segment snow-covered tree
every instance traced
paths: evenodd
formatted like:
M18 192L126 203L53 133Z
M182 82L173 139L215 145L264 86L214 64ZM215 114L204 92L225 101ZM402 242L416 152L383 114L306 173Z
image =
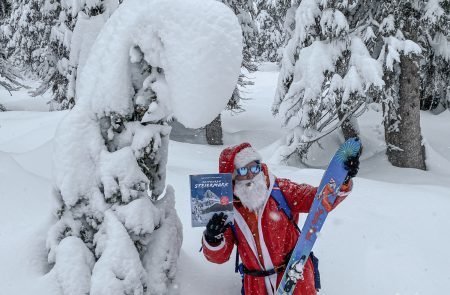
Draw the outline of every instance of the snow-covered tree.
M425 110L432 109L437 109L437 111L442 111L450 106L450 1L446 0L430 0L419 3L421 16L420 21L422 30L419 31L420 35L418 41L423 50L420 58L421 92L421 108Z
M282 0L278 1L272 0L257 0L256 4L258 12L257 13L256 21L258 28L258 33L256 55L260 60L267 61L276 62L280 61L282 48L284 44L285 33L286 31L284 25L287 12L291 6L291 0Z
M256 45L256 38L257 28L254 19L256 14L253 1L243 0L218 0L225 4L234 12L238 19L241 27L243 38L243 59L242 64L243 70L238 81L238 85L232 95L226 109L238 111L241 110L240 101L243 96L241 92L245 86L254 84L246 76L246 72L252 72L256 70L256 65L254 60Z
M234 12L238 19L240 23L242 31L244 44L243 49L243 67L250 71L255 70L254 58L256 45L256 25L254 19L256 14L254 6L253 1L243 0L219 0L228 6Z
M19 80L21 79L21 75L16 69L12 67L9 63L4 57L0 56L0 87L6 88L5 89L9 92L18 90L21 88L26 86L22 84Z
M50 230L47 238L48 258L53 267L50 274L58 283L64 294L118 295L127 294L168 294L175 277L177 261L182 237L181 225L174 207L174 192L172 186L165 186L169 128L167 120L174 116L183 124L196 129L213 120L225 107L237 81L242 60L242 39L240 27L234 15L221 3L209 0L156 0L152 1L126 0L109 20L96 40L78 80L78 102L61 123L56 135L54 160L55 182L54 196L58 203L57 220Z
M3 21L6 17L10 15L11 9L11 4L9 0L0 0L0 19L2 24L3 22Z
M27 5L27 0L20 0L12 2L11 7L11 13L9 14L9 18L7 21L6 19L2 21L2 41L5 45L5 49L4 52L7 57L10 57L15 50L16 46L20 45L21 40L19 30L20 32L20 22L23 15L25 15L25 9Z
M59 7L58 1L46 0L20 0L12 2L11 13L9 21L2 26L3 37L8 40L7 47L7 55L16 67L20 67L26 71L38 77L42 77L52 68L51 61L48 55L49 49L49 38L52 26L56 19Z
M35 95L39 95L51 88L52 94L51 109L54 110L71 108L74 104L74 97L67 97L67 86L69 82L69 78L72 72L69 66L68 58L69 60L71 35L76 22L76 17L79 9L80 1L74 1L62 0L58 2L60 6L57 15L57 21L53 24L49 38L49 53L52 64L52 66L43 78L43 81L39 88L35 90Z
M372 11L374 18L373 24L378 27L374 31L378 36L381 47L378 59L383 66L385 85L381 101L384 114L385 137L387 148L387 155L390 162L395 166L425 169L425 153L420 130L420 86L419 57L422 51L417 43L419 38L421 28L420 23L420 5L419 1L399 0L379 3L376 1L372 2ZM374 51L375 55L379 52Z
M291 39L295 29L295 14L298 8L300 0L292 0L291 2L291 6L287 9L284 21L283 31L284 33L284 41L283 48L287 45L288 41ZM282 49L281 52L281 57L284 50Z
M6 41L9 34L7 27L11 11L11 3L6 0L0 0L0 87L4 88L9 92L17 90L25 86L19 82L21 76L18 70L12 67L7 58L7 54L5 48ZM2 105L0 103L0 111L4 111L7 109Z
M77 76L82 69L77 68L84 63L91 46L100 30L103 25L120 3L115 0L96 0L92 1L80 0L61 0L61 7L58 20L52 28L50 39L50 53L54 61L54 65L44 78L44 82L36 92L38 94L45 92L48 88L52 89L53 94L53 98L51 102L51 109L57 110L73 108L76 100L76 84Z
M358 128L356 122L357 111L364 107L366 103L371 101L373 94L380 90L384 83L382 79L383 74L380 64L372 58L365 44L367 32L364 23L359 22L357 18L361 2L336 1L302 0L295 14L295 29L284 50L277 90L272 110L274 114L279 114L283 116L284 124L292 129L287 139L285 148L281 152L282 156L287 157L295 156L304 159L311 145L337 128L341 128L346 138L358 135Z

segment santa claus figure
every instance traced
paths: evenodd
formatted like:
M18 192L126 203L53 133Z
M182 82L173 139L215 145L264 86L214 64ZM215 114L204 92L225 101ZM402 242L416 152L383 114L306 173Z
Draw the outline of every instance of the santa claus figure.
M249 143L243 143L239 145L227 148L221 153L219 161L219 173L232 173L233 177L234 203L234 233L229 224L225 224L227 216L220 214L215 214L208 223L203 236L203 253L208 260L214 263L223 263L229 260L234 246L238 246L238 253L243 264L244 280L244 291L246 295L254 295L275 294L283 274L291 252L296 244L299 234L294 224L298 219L300 213L308 213L312 204L317 188L307 184L298 184L286 179L278 178L268 171L267 166L261 162L261 157ZM303 279L298 282L292 294L312 295L317 293L314 277L314 269L312 261L309 257L302 272ZM359 162L356 158L346 162L346 167L349 172L349 178L341 189L338 198L343 198L350 192L352 183L350 178L355 176L358 170ZM271 195L274 188L280 189L292 212L294 221L290 220L283 211L279 209L275 200Z

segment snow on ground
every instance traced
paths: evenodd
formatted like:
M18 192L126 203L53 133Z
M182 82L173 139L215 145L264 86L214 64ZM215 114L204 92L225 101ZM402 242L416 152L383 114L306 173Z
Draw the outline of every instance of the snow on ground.
M24 111L41 111L45 112L49 110L49 104L47 104L51 97L50 90L45 93L45 94L34 97L31 97L30 91L40 86L40 82L27 79L25 79L22 83L30 88L28 89L23 89L19 91L15 91L10 93L2 87L0 87L0 102L7 110Z
M436 116L423 112L422 128L427 149L429 171L425 172L412 169L401 169L390 166L384 154L381 114L371 111L360 120L365 146L360 173L355 180L355 187L350 197L331 214L315 247L315 251L320 260L323 290L320 294L331 295L356 294L380 294L411 295L446 294L450 288L450 256L446 254L450 246L448 209L450 205L450 139L448 135L450 128L450 111ZM0 294L58 294L46 277L41 277L47 272L45 246L46 232L50 224L53 204L50 198L52 142L56 126L67 112L52 113L16 111L0 113L0 262ZM170 141L167 182L175 187L178 213L184 226L184 238L179 264L177 288L180 294L213 294L217 295L240 294L240 276L234 273L234 254L229 262L223 265L215 265L207 262L199 252L202 229L190 227L189 174L217 172L218 156L222 148ZM271 117L270 108L278 74L274 67L265 67L263 71L254 73L255 86L249 89L248 96L254 99L243 102L247 112L239 114L222 113L226 144L233 144L246 140L254 144L266 159L272 159L284 135L277 118ZM269 161L269 166L276 175L317 185L323 173L322 169L301 169L280 165L275 161ZM330 139L313 155L315 167L322 167L327 162L339 139L335 137ZM30 98L22 91L13 105L19 106ZM1 94L0 104L6 99Z
M224 133L224 143L229 145L236 144L246 141L251 141L252 145L259 149L265 149L271 144L279 140L286 132L280 128L282 119L272 116L271 107L277 83L278 74L278 70L269 64L260 67L265 71L260 71L248 76L250 80L257 83L253 87L249 87L242 90L243 96L247 99L242 102L245 112L240 113L226 112L222 112L222 118Z
M50 294L49 288L45 286L41 275L48 271L45 243L48 228L50 224L53 207L50 193L52 185L51 178L51 167L52 141L57 124L66 112L53 113L33 112L11 112L0 113L0 248L0 287L0 294L5 295L11 294ZM44 291L40 293L37 290Z

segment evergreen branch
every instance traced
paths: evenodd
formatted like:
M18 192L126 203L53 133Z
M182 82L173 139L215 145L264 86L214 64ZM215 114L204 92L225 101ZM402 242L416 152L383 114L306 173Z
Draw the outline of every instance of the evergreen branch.
M313 143L319 140L332 132L338 128L341 127L345 120L346 120L354 114L365 102L359 102L356 108L355 108L350 112L346 113L340 121L334 126L328 130L316 137L307 141L304 141L300 143L302 144L306 144ZM327 126L323 123L318 129L319 132L323 132L321 131ZM333 122L336 118L333 116L331 120L329 121Z
M299 95L298 98L295 103L291 104L291 105L285 112L286 115L292 111L296 106L297 108L297 103L298 105L303 98L302 95ZM292 115L290 116L284 120L284 126L286 126L289 122L292 117ZM284 99L286 100L290 99L292 100L295 98L292 96Z

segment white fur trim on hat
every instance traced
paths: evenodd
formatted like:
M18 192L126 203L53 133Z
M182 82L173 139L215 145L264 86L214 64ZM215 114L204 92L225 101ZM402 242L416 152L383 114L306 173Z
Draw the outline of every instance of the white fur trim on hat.
M251 162L256 160L260 161L263 159L260 155L256 150L251 147L248 147L241 150L241 151L236 154L234 161L234 165L236 169L240 168L245 166Z

